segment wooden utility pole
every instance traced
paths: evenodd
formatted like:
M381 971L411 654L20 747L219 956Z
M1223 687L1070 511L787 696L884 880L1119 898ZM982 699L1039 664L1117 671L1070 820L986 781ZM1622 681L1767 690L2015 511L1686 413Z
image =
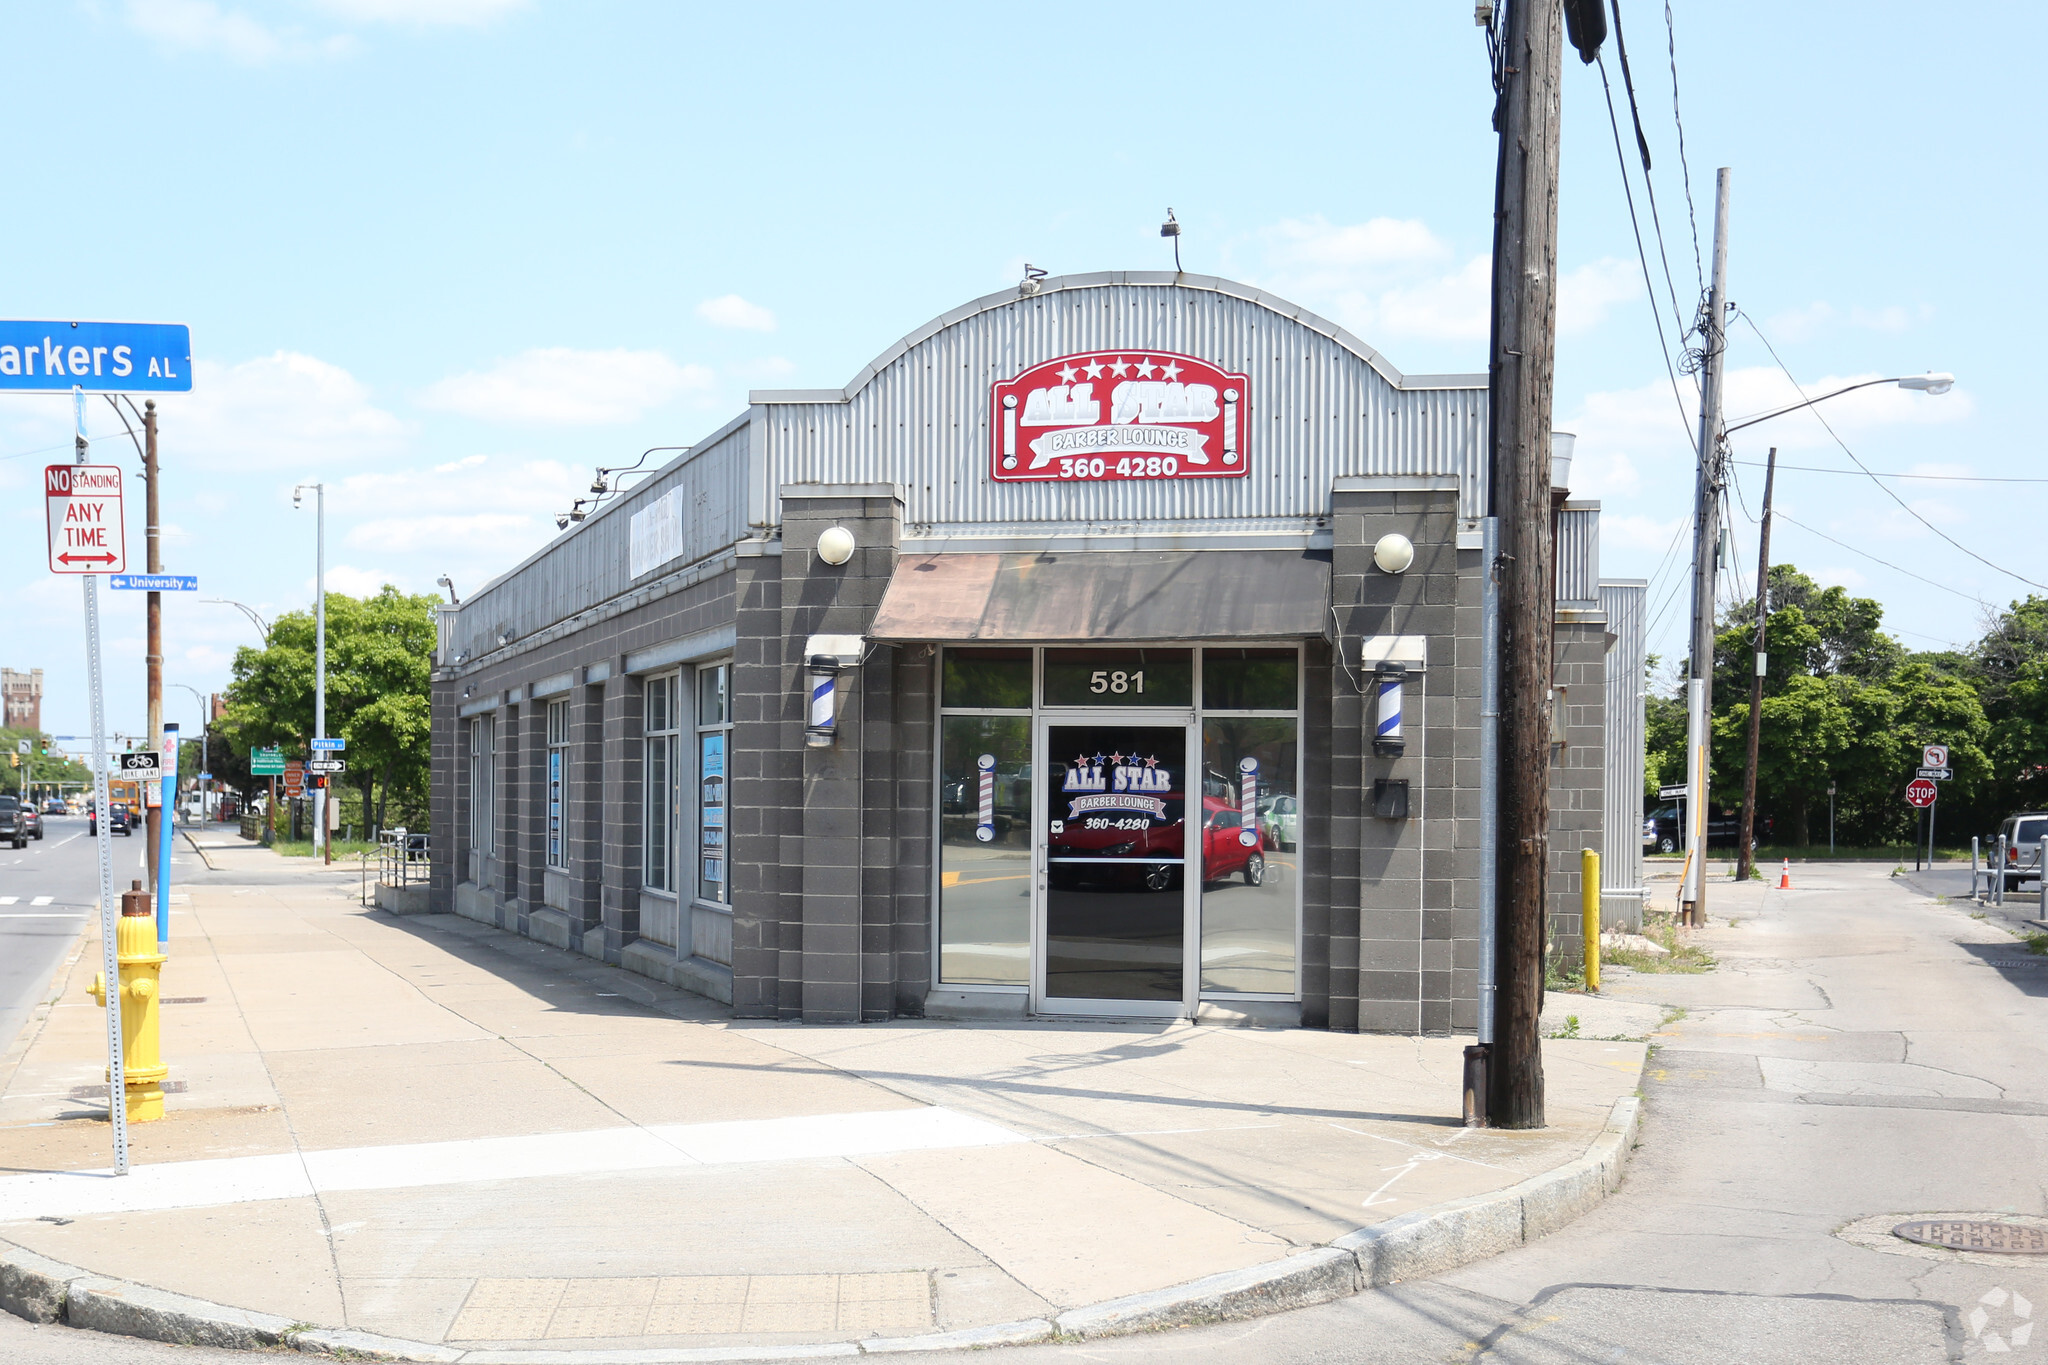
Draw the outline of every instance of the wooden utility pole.
M1490 367L1490 511L1499 521L1498 563L1501 638L1496 901L1497 906L1495 1039L1488 1063L1488 1121L1494 1126L1523 1129L1544 1126L1544 1082L1538 1025L1544 978L1550 719L1554 617L1550 485L1562 21L1558 0L1509 0L1504 28L1496 124L1499 136Z
M160 751L163 743L162 713L163 661L161 614L162 593L153 590L146 593L146 648L147 722L151 749ZM146 400L144 417L145 437L146 543L146 569L151 575L162 573L156 412L154 400ZM149 807L147 788L139 788L145 823L148 886L153 895L157 885L160 830L165 813L161 807Z
M1688 668L1688 775L1686 880L1679 892L1687 925L1704 924L1711 737L1711 711L1715 639L1714 616L1720 501L1724 485L1722 393L1730 180L1729 168L1717 170L1715 226L1709 299L1700 327L1703 353L1693 555L1693 596Z
M1746 882L1754 873L1753 843L1763 688L1767 665L1768 577L1771 516L1776 450L1774 446L1769 451L1761 516L1758 576L1756 595L1756 643L1747 737L1747 758L1738 848L1737 881Z

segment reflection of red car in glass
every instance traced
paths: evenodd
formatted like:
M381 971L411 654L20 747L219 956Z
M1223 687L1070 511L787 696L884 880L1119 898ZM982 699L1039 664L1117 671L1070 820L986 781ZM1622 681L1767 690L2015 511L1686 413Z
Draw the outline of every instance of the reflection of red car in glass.
M1263 883L1265 871L1262 836L1256 821L1246 824L1239 811L1215 797L1205 797L1202 860L1204 882L1222 881L1234 873L1242 873L1246 885L1257 886ZM1247 831L1252 837L1248 844L1242 837Z
M1148 858L1183 858L1183 806L1178 791L1167 795L1164 821L1156 821L1139 812L1105 811L1059 822L1061 829L1049 836L1048 849L1055 883L1065 886L1123 887L1162 891L1181 884L1180 864L1144 861ZM1261 885L1265 870L1262 842L1254 825L1252 843L1242 842L1243 825L1238 811L1218 797L1203 797L1202 860L1204 882L1215 882L1240 872L1249 886ZM1061 859L1112 859L1116 862L1065 862Z

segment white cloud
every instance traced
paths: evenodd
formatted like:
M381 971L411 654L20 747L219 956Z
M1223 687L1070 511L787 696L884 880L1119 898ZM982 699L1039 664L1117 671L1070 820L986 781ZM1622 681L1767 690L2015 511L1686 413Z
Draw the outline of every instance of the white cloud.
M1808 575L1824 587L1840 587L1854 591L1863 589L1868 583L1866 576L1854 568L1836 565L1826 565L1811 570Z
M1490 330L1491 259L1479 254L1457 264L1453 247L1417 219L1375 218L1359 224L1337 225L1319 217L1284 220L1258 234L1264 260L1252 275L1261 286L1326 313L1371 340L1394 336L1451 341L1484 341ZM1586 331L1602 323L1613 304L1637 298L1641 289L1634 264L1605 257L1564 274L1559 281L1558 326L1566 335Z
M280 465L298 467L290 472L318 475L322 465L334 467L387 456L401 448L408 434L406 423L372 403L368 388L343 368L308 355L283 351L230 366L202 360L194 363L194 389L188 394L159 395L160 429L166 460L209 470L276 472ZM127 439L104 409L92 415L95 443Z
M1600 520L1600 532L1603 548L1646 550L1659 554L1665 553L1682 527L1691 526L1691 517L1687 515L1664 519L1634 514L1612 514L1604 510Z
M1914 308L1894 304L1875 307L1852 306L1845 315L1825 301L1816 301L1803 307L1779 312L1767 321L1768 334L1777 342L1803 342L1815 338L1839 321L1854 327L1889 335L1904 333L1915 323L1929 321L1934 315L1933 306L1924 304Z
M585 492L589 476L557 461L537 460L506 468L489 467L487 456L474 455L427 469L400 470L353 475L330 493L331 510L344 519L357 517L343 539L349 548L396 556L426 556L439 568L452 563L488 565L493 573L508 568L555 532L554 517Z
M547 348L531 350L498 362L492 369L451 376L432 385L419 398L422 405L490 421L574 424L625 423L686 393L707 397L715 384L712 371L700 365L679 365L660 351L615 349L599 351Z
M529 0L318 0L319 7L341 19L360 22L382 22L418 26L483 26L509 14L529 8Z
M1611 306L1635 300L1641 294L1641 281L1637 264L1615 258L1603 258L1582 266L1562 276L1559 281L1557 307L1557 329L1560 334L1571 335L1590 331L1604 321Z
M715 298L708 299L699 304L696 311L699 316L714 325L727 328L765 332L776 330L776 321L773 313L768 309L750 302L735 293Z
M382 569L366 569L351 565L329 565L325 570L325 587L328 592L358 597L373 596L388 584L398 584L400 577ZM308 578L303 585L309 601L314 593L315 580Z
M247 65L259 65L283 59L345 55L355 49L355 42L345 35L313 37L294 27L273 27L239 11L225 10L211 0L128 0L127 15L131 27L173 50L217 54Z

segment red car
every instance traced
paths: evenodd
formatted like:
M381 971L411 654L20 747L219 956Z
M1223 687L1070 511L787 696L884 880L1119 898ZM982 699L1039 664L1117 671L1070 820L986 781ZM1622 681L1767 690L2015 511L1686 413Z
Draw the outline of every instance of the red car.
M1116 811L1060 821L1060 829L1050 835L1048 852L1055 884L1066 886L1129 887L1161 892L1181 884L1184 849L1184 803L1179 792L1168 792L1163 803L1163 821L1141 813ZM1203 797L1202 864L1204 883L1217 882L1240 873L1248 886L1262 885L1265 873L1262 836L1255 822L1247 826L1238 810L1218 797ZM1114 859L1118 861L1067 862L1062 859ZM1147 863L1147 856L1177 861Z

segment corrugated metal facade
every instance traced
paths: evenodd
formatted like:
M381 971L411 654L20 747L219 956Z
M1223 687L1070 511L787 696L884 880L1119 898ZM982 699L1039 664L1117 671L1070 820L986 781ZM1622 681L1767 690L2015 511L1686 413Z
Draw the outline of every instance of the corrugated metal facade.
M1640 835L1645 759L1645 668L1647 660L1646 580L1605 580L1598 583L1598 597L1615 643L1607 657L1604 821L1607 841L1602 869L1603 923L1611 927L1641 927L1643 859Z
M1600 504L1596 501L1569 501L1558 517L1556 552L1557 560L1557 600L1562 606L1589 607L1600 601L1599 558L1599 520Z
M449 648L472 659L498 647L498 636L506 631L519 640L632 587L628 555L632 515L672 489L682 489L686 502L681 553L643 576L648 579L729 547L745 535L743 508L750 425L743 416L676 458L603 509L464 601L448 633Z
M907 339L857 378L845 393L755 394L757 444L749 519L759 525L779 522L775 491L785 484L895 482L906 489L906 533L919 537L1032 523L1084 530L1168 522L1236 530L1300 530L1328 512L1332 481L1346 475L1447 474L1460 476L1464 517L1480 516L1485 501L1486 397L1483 375L1405 379L1372 350L1333 325L1242 285L1199 277L1133 273L1048 280L1036 296L996 295L969 305ZM1058 355L1116 349L1188 354L1249 376L1248 475L1241 479L999 484L990 478L990 384Z

